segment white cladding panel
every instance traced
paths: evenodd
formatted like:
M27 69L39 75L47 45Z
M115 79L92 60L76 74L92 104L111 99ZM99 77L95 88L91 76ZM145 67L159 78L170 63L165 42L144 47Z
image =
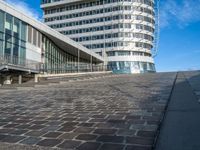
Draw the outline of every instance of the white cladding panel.
M38 62L41 62L41 49L29 43L26 43L26 50L27 48L26 53L26 57L29 61L30 60Z

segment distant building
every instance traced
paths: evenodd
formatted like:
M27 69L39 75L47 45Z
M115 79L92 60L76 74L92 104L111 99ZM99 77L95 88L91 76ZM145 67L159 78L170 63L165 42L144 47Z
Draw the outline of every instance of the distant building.
M33 73L41 73L39 72L54 73L77 72L90 70L92 65L93 66L104 62L102 57L76 42L54 30L42 23L20 12L3 1L0 1L0 74L13 74L26 72Z
M154 62L151 51L153 47L155 24L155 19L154 0L41 0L41 7L44 12L44 21L47 25L65 35L78 42L102 56L107 60L109 66L111 66L114 72L123 73L132 73L155 72Z

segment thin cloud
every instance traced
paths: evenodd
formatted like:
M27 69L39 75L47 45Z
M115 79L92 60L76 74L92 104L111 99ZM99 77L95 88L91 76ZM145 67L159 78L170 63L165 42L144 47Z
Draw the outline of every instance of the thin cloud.
M18 0L6 0L7 3L13 6L18 10L29 16L34 18L40 21L42 20L42 19L39 13L28 5L28 4L22 1Z
M182 28L186 26L191 23L200 21L200 0L178 0L180 1L174 0L162 0L160 4L160 22L161 28L167 27L171 25L170 24L175 22L178 26Z

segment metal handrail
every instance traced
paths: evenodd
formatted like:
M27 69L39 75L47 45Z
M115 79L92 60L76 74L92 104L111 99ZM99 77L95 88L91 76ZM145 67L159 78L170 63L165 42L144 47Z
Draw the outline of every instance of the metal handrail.
M31 60L22 58L23 57L13 56L12 56L8 54L4 55L0 55L0 65L5 65L18 67L31 70L38 71L40 70L40 67L41 63Z
M39 73L51 73L55 74L62 73L68 73L83 72L106 71L104 70L110 71L109 67L102 64L96 65L97 64L80 63L79 64L74 62L60 63L46 64L45 64L31 60L18 57L17 56L5 55L4 56L0 55L0 66L12 66L19 68L19 70L21 69L25 70L24 69L31 71L35 71Z

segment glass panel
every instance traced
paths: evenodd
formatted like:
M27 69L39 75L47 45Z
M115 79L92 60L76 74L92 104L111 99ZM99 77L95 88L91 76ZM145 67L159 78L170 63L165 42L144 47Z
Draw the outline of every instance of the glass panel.
M26 46L26 42L22 41L21 42L21 46L24 47Z
M0 40L0 57L3 56L3 42L4 41Z
M20 48L20 64L24 64L25 65L26 52L25 48L21 47Z
M19 45L19 42L20 40L14 37L13 38L13 44Z
M19 46L17 45L13 45L13 53L14 57L18 57L19 51Z
M28 26L28 42L31 43L32 43L32 27L30 26Z
M37 36L37 32L34 28L33 30L33 43L36 47L37 40L36 42Z
M9 55L10 57L11 53L12 44L6 41L5 44L5 53L8 57Z
M21 28L21 39L25 41L26 41L27 27L25 23L23 22L22 21Z
M20 20L19 20L15 18L14 17L14 22L13 27L14 37L19 38L20 33L19 29L20 31Z
M0 11L0 31L4 31L4 12Z
M5 38L5 42L6 41L11 43L12 41L12 36L8 34L6 34Z
M5 28L9 30L12 30L12 16L8 14L6 14L6 17Z
M13 59L13 64L18 64L18 61L19 57L18 59L19 53L19 46L17 45L13 45L13 54L12 61Z
M41 35L38 31L38 45L36 46L41 47Z
M0 33L0 40L3 40L4 39L4 35L1 31Z

